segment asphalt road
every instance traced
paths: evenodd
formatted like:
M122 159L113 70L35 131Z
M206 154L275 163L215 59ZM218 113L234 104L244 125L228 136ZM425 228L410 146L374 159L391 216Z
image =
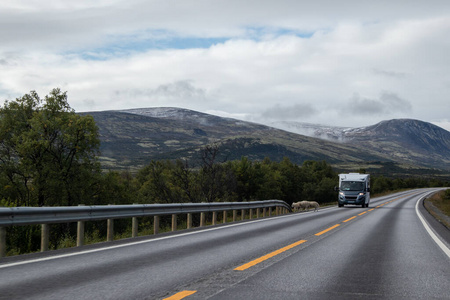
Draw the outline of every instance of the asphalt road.
M0 299L162 299L175 296L171 299L286 299L450 299L450 256L448 248L448 230L441 233L447 241L441 247L433 240L417 214L420 204L415 204L431 189L404 192L372 200L369 208L351 207L322 209L318 212L300 213L223 225L147 238L141 238L73 249L0 259Z

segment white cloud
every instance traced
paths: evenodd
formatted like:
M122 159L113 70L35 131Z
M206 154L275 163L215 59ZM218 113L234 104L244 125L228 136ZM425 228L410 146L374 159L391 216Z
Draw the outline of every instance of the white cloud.
M289 106L282 106L277 103L274 107L270 107L266 110L262 112L261 116L265 119L274 120L272 119L278 120L282 120L286 121L291 120L297 120L303 118L308 118L312 116L318 112L309 104L296 104Z
M296 118L301 121L347 126L369 125L387 118L409 117L448 125L448 101L450 89L449 59L450 8L446 1L429 1L412 5L410 1L344 1L246 1L166 0L141 1L137 0L117 1L12 1L0 3L0 29L0 59L0 98L7 99L18 97L33 89L43 96L56 86L68 91L69 103L78 111L116 109L152 106L178 106L203 111L215 111L249 120L264 122L266 118ZM344 115L349 103L355 115ZM368 109L374 113L360 115Z
M412 110L412 105L406 100L401 98L397 95L395 93L383 92L378 99L373 99L361 97L359 94L354 94L347 106L343 108L342 112L348 112L359 113L367 115L367 116L374 115L388 116L397 113L397 112L408 113Z

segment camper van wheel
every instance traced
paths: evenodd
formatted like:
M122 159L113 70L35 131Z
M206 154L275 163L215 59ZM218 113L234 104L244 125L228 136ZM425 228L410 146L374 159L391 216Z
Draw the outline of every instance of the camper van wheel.
M365 208L365 202L360 206L363 208Z
M343 204L339 203L338 202L338 207L343 207Z

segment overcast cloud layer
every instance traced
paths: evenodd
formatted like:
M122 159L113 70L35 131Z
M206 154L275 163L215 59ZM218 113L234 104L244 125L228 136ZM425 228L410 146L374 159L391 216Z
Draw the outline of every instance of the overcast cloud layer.
M68 1L30 0L2 0L0 7L0 100L12 100L34 89L43 97L56 87L68 92L70 105L77 111L85 111L167 106L185 108L263 123L286 120L341 126L359 127L394 118L411 118L429 121L450 131L450 5L448 1L371 1L357 0L343 1L253 0L249 1L221 0L95 0Z

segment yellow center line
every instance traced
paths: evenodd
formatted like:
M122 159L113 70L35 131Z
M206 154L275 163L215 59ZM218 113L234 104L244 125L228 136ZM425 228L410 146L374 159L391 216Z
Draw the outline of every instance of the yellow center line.
M319 236L341 225L339 224L337 224L333 226L320 232L315 234L317 236Z
M295 247L307 241L308 240L301 240L292 244L270 253L252 261L236 268L233 270L239 271L243 271L264 261L275 256Z
M191 295L197 292L198 291L189 291L185 290L185 291L180 292L167 298L162 299L164 300L179 300Z
M358 216L354 216L350 218L342 222L344 222L344 223L349 221L357 217Z
M301 240L297 242L280 249L270 253L252 261L238 267L233 270L239 271L242 271L247 269L260 263L266 260L284 252L297 246L307 241L308 240ZM327 232L332 230L337 227L341 225L340 224L336 224L336 225L330 227L322 231L315 234L317 236L319 236ZM398 199L403 198L402 197L386 202L375 207L377 208L381 207ZM356 218L358 216L354 216L346 220L342 221L343 223L348 222ZM362 215L367 213L368 212L375 210L375 208L363 212L357 215ZM180 298L166 298L171 300L176 299L182 299ZM404 196L405 197L409 195Z

